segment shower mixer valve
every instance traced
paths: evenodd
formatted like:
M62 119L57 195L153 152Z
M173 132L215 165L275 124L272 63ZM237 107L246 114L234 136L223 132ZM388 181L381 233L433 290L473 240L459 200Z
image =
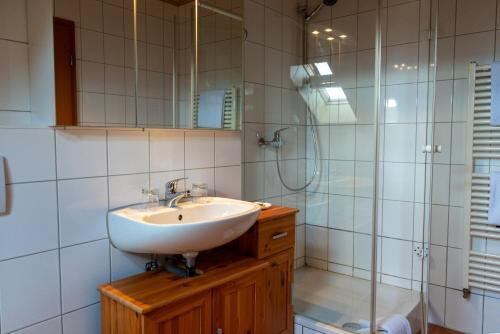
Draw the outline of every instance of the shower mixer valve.
M281 134L281 132L286 130L290 128L289 127L285 127L275 131L272 140L268 141L263 137L261 137L260 133L257 133L258 141L258 145L261 147L266 147L271 146L274 148L281 148L284 143Z

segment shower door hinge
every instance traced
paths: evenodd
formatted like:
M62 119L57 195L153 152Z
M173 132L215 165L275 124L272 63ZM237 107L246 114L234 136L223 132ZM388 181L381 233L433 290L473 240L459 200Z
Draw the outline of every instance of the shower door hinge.
M429 253L428 251L428 247L416 246L413 250L416 256L423 259L424 258L428 257Z
M440 145L426 145L422 146L422 153L442 153L442 146Z

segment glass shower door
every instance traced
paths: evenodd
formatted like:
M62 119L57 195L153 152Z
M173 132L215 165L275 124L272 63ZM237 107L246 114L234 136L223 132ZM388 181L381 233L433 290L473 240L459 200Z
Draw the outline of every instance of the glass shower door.
M296 270L294 289L294 310L299 317L303 316L328 326L336 327L353 332L365 332L370 330L370 315L373 208L375 177L374 171L376 146L375 137L376 124L374 103L377 90L375 85L376 53L375 45L376 29L376 2L360 2L354 1L316 8L316 1L307 10L307 14L316 13L304 22L304 52L302 64L290 68L293 85L306 105L306 169L305 182L312 181L306 188L305 267Z
M378 164L378 193L377 268L376 303L374 317L379 327L386 328L399 323L410 326L413 332L427 333L427 318L430 239L430 227L432 212L432 180L434 156L441 149L434 141L434 96L436 61L436 45L437 0L421 0L402 4L389 4L386 10L387 22L381 32L386 36L381 46L382 54L386 53L386 61L382 63L382 73L380 85L384 103L383 116L379 123L380 137Z

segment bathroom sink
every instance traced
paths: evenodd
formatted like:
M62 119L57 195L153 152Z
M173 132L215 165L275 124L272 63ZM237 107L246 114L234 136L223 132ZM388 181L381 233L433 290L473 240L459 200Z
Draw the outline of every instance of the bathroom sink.
M237 238L247 231L255 222L260 212L260 208L256 203L217 197L208 197L201 203L184 202L174 209L161 206L146 208L142 205L131 206L108 212L108 221L109 235L113 244L121 250L137 253L164 254L181 254L206 250L214 248L229 242Z

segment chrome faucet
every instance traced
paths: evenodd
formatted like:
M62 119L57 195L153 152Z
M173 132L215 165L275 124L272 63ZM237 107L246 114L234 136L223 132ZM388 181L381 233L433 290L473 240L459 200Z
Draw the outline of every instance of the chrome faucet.
M283 141L281 133L282 132L288 129L289 129L289 127L285 127L275 131L273 137L273 139L269 141L257 134L258 140L258 144L260 147L264 147L271 146L274 148L279 148L283 145Z
M177 192L178 182L181 181L188 179L186 178L179 178L167 182L166 185L165 199L166 203L166 207L171 208L176 208L178 205L179 201L185 198L190 198L191 196L190 191L188 190L181 192Z

